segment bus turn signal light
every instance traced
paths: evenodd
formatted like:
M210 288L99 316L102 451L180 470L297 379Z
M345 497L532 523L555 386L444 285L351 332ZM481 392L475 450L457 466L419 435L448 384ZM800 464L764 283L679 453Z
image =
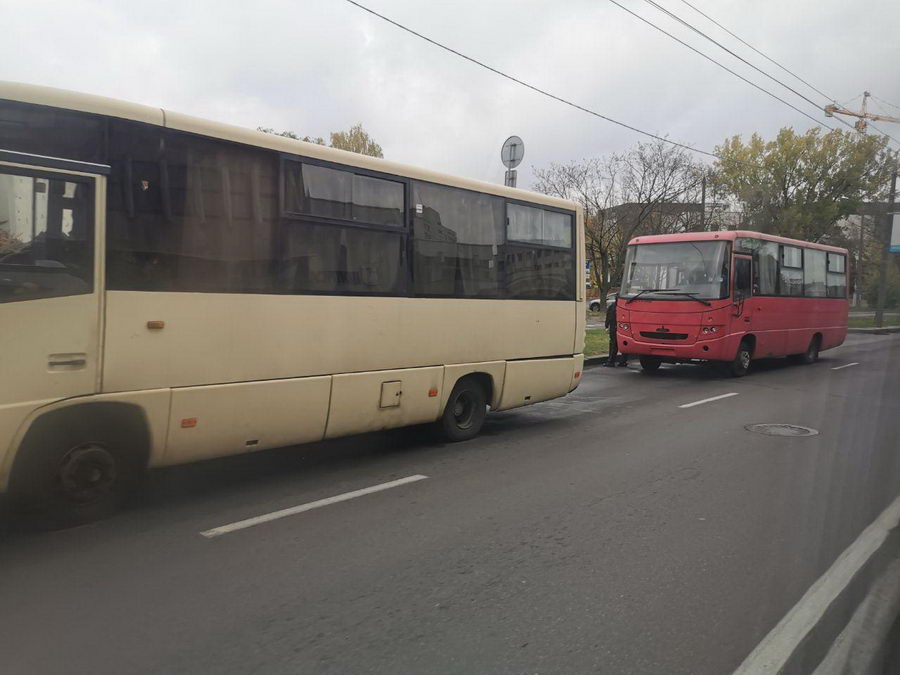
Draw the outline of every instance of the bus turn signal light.
M193 428L197 426L198 421L196 417L190 418L183 418L180 424L181 428Z
M165 326L165 322L160 320L152 320L148 321L146 325L149 330L162 330Z
M429 398L430 397L436 397L438 394L438 389L436 388L431 388L428 393Z

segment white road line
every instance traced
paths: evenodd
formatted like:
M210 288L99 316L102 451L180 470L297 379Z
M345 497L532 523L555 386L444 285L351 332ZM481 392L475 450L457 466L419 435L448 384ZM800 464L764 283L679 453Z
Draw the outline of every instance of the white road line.
M900 524L900 498L897 498L838 558L825 574L816 581L799 601L759 644L736 670L735 675L781 672L796 649L806 638L829 607L865 563L881 546L891 530Z
M207 538L214 538L225 534L244 529L275 520L374 493L429 478L424 475L413 475L407 477L330 497L228 524L200 532L201 535Z
M854 362L846 364L839 366L830 368L833 370L838 370L849 367L857 365L859 365L859 362Z
M677 406L680 408L689 408L711 402L731 397L738 395L737 391L716 396Z

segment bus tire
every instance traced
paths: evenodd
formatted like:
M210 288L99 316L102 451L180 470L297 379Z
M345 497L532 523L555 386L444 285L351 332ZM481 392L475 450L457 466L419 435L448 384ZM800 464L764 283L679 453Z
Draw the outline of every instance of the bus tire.
M438 430L442 438L451 442L459 442L469 440L479 433L483 425L487 410L487 403L485 390L475 377L466 377L459 380L452 390L438 424Z
M739 345L735 358L728 367L729 374L734 377L741 377L747 374L750 368L752 357L752 347L748 341L744 340Z
M111 515L134 490L145 473L147 452L144 440L129 427L129 419L107 420L105 425L91 414L74 408L55 411L38 420L29 431L17 453L10 478L9 493L13 504L26 514L35 516L42 527L63 528L91 522ZM84 414L82 419L73 418L72 412Z
M817 335L811 339L806 351L802 354L794 355L792 361L799 364L808 365L815 363L819 360L820 342L820 337Z
M660 358L648 355L641 355L639 359L642 370L648 372L652 372L658 370L660 367L662 362Z

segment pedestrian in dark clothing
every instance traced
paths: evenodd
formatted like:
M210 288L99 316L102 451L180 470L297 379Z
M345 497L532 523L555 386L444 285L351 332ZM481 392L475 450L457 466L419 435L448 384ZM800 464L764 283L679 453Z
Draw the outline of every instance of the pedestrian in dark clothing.
M609 354L606 367L615 367L616 365L627 366L627 356L623 354L618 357L617 324L616 309L618 296L616 295L608 306L605 321L605 327L608 331L609 335Z

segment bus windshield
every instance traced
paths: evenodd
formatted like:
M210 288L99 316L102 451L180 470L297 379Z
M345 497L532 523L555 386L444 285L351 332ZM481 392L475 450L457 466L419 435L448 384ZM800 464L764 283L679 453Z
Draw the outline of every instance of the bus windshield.
M725 241L688 241L682 242L632 245L628 247L625 261L623 281L620 294L624 298L636 297L640 292L642 298L682 300L687 295L706 300L727 298L729 289L728 246Z

